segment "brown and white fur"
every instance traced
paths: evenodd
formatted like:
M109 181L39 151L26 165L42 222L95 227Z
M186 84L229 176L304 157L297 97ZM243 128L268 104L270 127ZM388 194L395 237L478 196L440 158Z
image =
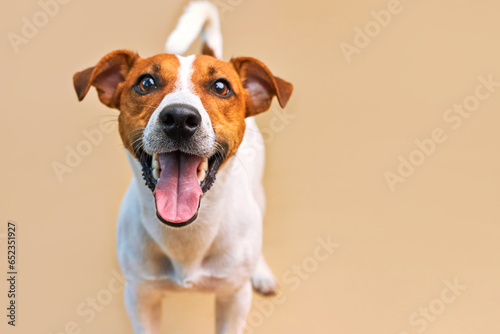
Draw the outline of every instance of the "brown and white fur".
M255 59L244 57L222 61L222 43L217 10L209 2L199 1L190 4L166 44L167 53L143 59L133 52L125 50L111 52L101 59L97 65L74 75L74 86L81 101L93 85L96 89L101 103L119 110L119 130L134 176L123 200L118 219L118 259L126 280L125 297L126 306L135 334L159 334L162 297L170 291L193 290L214 292L216 297L216 333L238 334L243 332L252 299L252 287L261 294L268 295L276 293L277 283L261 252L262 240L262 223L265 206L265 200L262 179L264 160L263 140L253 117L269 109L273 96L283 108L290 97L293 88L291 84L273 75L263 63ZM158 185L164 172L154 160L172 153L200 160L197 173L202 191L198 211L189 221L165 221L157 211L155 181ZM167 131L165 112L174 109L175 113L190 112L196 116L190 134ZM185 57L176 54L183 53L201 31L205 54Z

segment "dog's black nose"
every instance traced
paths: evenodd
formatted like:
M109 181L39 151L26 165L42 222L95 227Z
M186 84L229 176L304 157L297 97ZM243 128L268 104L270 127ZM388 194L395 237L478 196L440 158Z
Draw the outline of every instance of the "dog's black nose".
M166 107L160 112L159 118L161 125L168 136L173 139L177 140L191 138L200 126L201 122L201 116L197 110L192 106L181 104L175 104Z

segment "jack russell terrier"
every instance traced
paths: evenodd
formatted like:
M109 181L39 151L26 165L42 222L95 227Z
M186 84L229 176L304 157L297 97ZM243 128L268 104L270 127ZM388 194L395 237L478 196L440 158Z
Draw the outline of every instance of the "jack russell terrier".
M119 263L126 279L125 303L135 334L158 334L160 330L161 301L166 292L190 289L214 292L216 297L216 333L238 334L243 332L251 304L252 288L264 295L275 294L277 283L262 254L262 223L265 206L265 198L262 180L264 159L263 140L253 117L269 109L274 95L283 108L294 90L291 84L277 77L259 60L247 57L234 58L227 62L222 61L222 40L218 13L214 5L204 0L190 3L166 43L166 53L143 59L133 52L125 50L114 51L104 56L97 65L75 74L73 78L76 92L80 101L84 99L91 86L95 86L101 103L120 111L118 121L119 130L134 176L124 197L118 217L117 246ZM203 55L181 56L201 32Z

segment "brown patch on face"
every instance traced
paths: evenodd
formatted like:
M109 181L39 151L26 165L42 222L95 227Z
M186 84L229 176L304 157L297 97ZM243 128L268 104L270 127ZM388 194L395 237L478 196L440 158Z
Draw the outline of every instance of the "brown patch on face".
M209 116L219 144L227 145L227 157L234 155L242 141L246 127L245 120L245 94L238 75L233 66L229 63L222 61L210 56L201 55L196 57L193 63L193 72L191 80L193 84L195 93L199 97ZM213 85L219 79L224 79L229 83L231 92L228 96L218 96L212 89Z
M133 154L133 143L140 138L151 116L166 95L170 93L174 90L180 64L176 56L168 54L160 54L149 58L139 58L131 69L126 79L121 85L120 111L119 118L119 132L125 147ZM157 87L144 95L139 92L138 84L143 80L144 75L151 75Z
M227 63L211 56L203 55L196 57L192 65L193 69L190 80L195 94L199 97L211 120L218 144L223 145L227 157L234 155L242 141L245 130L245 117L256 115L269 109L272 100L275 95L283 108L292 94L293 85L273 75L267 67L257 59L246 57L236 58ZM150 118L165 96L174 91L180 65L177 55L161 54L148 58L140 58L136 53L126 50L117 50L106 55L95 67L74 74L74 84L79 100L84 99L91 85L96 88L101 101L109 107L119 109L119 132L125 147L135 156L134 146L148 123Z

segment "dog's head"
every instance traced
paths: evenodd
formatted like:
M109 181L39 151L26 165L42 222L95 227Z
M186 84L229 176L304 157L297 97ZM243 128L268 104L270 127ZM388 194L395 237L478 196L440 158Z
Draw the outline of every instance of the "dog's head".
M148 58L142 58L130 51L119 50L107 54L96 66L74 74L74 86L80 101L85 97L92 85L96 88L101 102L107 106L119 110L119 132L124 145L142 165L144 180L155 196L158 219L167 225L179 227L190 223L196 219L202 195L212 186L218 171L228 158L235 154L244 136L246 117L254 116L269 109L273 97L276 96L281 107L285 106L291 95L293 88L291 84L273 75L263 63L253 58L235 58L227 63L208 55L183 57L170 54L161 54Z

